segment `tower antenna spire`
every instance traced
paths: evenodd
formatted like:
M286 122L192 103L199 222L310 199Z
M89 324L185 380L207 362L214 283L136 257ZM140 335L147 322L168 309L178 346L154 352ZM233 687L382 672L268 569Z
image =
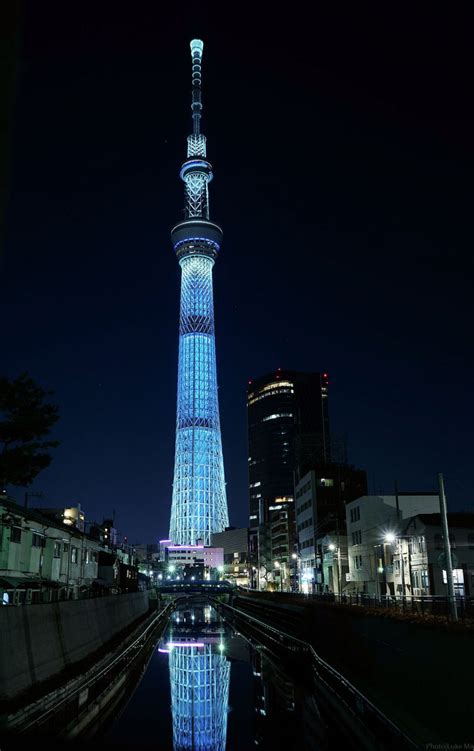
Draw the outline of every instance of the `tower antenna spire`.
M201 71L202 57L204 44L202 40L194 39L190 42L192 61L192 102L193 134L197 137L200 133L200 123L202 106L201 95Z

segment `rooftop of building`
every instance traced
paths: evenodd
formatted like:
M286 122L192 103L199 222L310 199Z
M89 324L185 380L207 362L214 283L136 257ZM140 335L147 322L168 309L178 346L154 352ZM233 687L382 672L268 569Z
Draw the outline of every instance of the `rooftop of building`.
M448 512L447 516L448 520L448 524L450 528L474 528L474 512ZM411 518L419 519L425 526L441 526L441 515L437 513L433 513L429 514L419 514Z
M53 514L50 516L34 508L26 507L20 505L8 498L0 495L0 507L4 507L7 511L14 515L21 517L25 522L32 521L36 522L42 526L48 528L54 528L68 533L73 536L84 536L89 539L98 542L96 538L82 531L73 525L61 522L57 516ZM62 509L49 509L52 511L57 511L59 515Z
M328 377L327 372L306 372L288 369L277 368L278 369L254 378L249 378L248 385L248 392L251 392L257 388L277 380L283 380L290 379L303 381L312 379L313 378Z

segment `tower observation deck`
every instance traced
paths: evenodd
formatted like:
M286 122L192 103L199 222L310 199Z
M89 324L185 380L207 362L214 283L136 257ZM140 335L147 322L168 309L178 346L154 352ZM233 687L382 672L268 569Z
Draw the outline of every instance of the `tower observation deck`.
M211 533L222 531L229 524L225 486L217 387L212 276L212 270L222 244L222 229L209 218L209 184L213 177L211 164L206 159L206 138L200 131L202 106L201 97L201 69L203 46L202 40L191 40L192 70L192 108L193 133L187 137L187 157L180 170L180 176L185 185L185 218L171 229L171 239L181 270L181 288L175 460L170 529L169 536L173 543L183 545L195 544L198 539L210 546Z

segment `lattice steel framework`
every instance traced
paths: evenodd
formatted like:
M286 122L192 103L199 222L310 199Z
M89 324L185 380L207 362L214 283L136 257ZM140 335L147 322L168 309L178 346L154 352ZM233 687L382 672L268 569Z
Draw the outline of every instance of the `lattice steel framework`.
M187 748L196 751L226 751L227 713L230 677L230 663L225 656L214 652L211 643L200 647L176 647L171 650L169 657L173 734L173 751L182 751Z
M180 175L185 184L185 220L174 226L171 233L174 248L182 271L181 288L175 465L169 538L176 544L195 544L198 539L210 546L212 533L223 530L229 523L226 497L217 389L212 276L212 269L222 243L222 229L209 220L209 206L208 185L212 178L212 168L206 157L206 138L200 133L201 103L201 66L203 43L199 40L192 40L191 45L193 76L192 102L193 132L187 139L187 158L181 168Z

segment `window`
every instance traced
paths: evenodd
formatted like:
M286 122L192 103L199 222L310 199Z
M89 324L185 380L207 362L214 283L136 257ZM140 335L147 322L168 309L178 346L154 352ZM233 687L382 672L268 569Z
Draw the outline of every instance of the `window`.
M352 539L353 545L357 545L362 543L361 529L352 533Z
M362 557L361 555L357 555L353 557L354 567L355 569L359 569L362 568Z
M263 422L275 419L277 419L285 417L293 417L293 413L275 413L263 418L262 421Z
M438 534L435 534L434 539L435 544L435 548L438 549L442 550L443 548L443 542L442 535Z
M86 564L90 562L90 552L91 552L89 548L86 548L85 553L85 557L84 561Z
M21 543L21 528L17 527L12 527L10 537L10 542L15 543Z
M39 534L35 533L33 533L32 542L32 547L44 547L45 545L45 537Z
M61 554L61 544L59 541L54 543L54 550L53 557L56 558L60 558Z
M334 485L334 480L329 478L320 478L317 484L321 487L333 487Z
M355 522L360 520L360 507L356 507L351 509L350 514L350 520L351 522Z
M65 542L63 545L63 552L66 553L69 551L69 543Z
M424 588L429 589L429 581L428 570L424 569L422 570L421 571L421 587Z
M72 545L71 552L71 563L78 563L78 555L79 551L77 547L73 546Z
M420 588L420 575L419 577L420 572L417 570L413 570L411 573L412 582L412 586L416 588Z

